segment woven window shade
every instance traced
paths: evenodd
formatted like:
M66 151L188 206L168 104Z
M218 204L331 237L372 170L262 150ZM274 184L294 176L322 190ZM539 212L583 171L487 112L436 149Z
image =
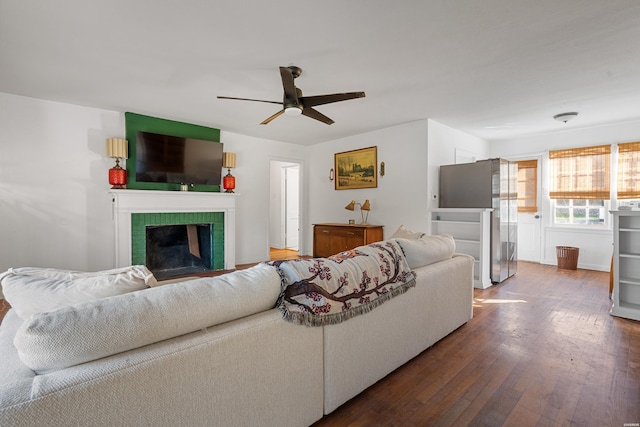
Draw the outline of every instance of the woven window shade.
M551 151L549 152L550 166L550 190L549 194L551 199L610 199L609 177L610 173L610 159L611 145L599 146Z
M537 212L537 170L538 164L537 160L528 160L524 161L517 161L518 173L518 186L517 190L518 212Z
M640 198L640 142L618 144L618 174L617 179L618 193L617 195L618 199L625 199Z

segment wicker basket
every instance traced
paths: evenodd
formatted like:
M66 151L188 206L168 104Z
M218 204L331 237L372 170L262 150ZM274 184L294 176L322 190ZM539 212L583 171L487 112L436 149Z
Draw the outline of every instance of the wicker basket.
M556 246L557 258L557 262L558 268L562 269L573 270L577 270L577 266L579 253L579 248L566 246Z

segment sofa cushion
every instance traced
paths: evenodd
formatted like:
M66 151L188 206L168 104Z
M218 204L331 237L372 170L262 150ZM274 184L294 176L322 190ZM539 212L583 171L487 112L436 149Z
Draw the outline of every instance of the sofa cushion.
M419 239L423 237L427 233L421 232L414 232L408 229L403 225L400 225L398 229L392 234L391 238Z
M448 234L442 234L438 235L428 235L418 239L396 239L403 251L410 268L413 269L451 258L455 250L455 242L452 236Z
M270 309L274 307L280 291L280 278L274 267L263 263L250 268L216 277L202 278L186 281L68 306L52 312L36 314L23 323L16 333L14 342L23 363L39 374L57 370L129 350Z
M53 311L63 307L86 301L117 295L144 289L157 284L153 274L144 265L139 265L96 272L83 272L46 268L25 267L21 268L12 268L0 275L0 282L5 298L21 318L25 320L34 314Z

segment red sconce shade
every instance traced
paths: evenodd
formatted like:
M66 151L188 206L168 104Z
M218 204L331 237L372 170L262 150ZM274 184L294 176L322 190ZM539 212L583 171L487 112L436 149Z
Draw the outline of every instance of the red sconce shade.
M114 168L109 169L109 184L111 184L113 189L122 189L126 188L127 176L126 168L125 170L117 164Z
M236 182L235 177L231 174L229 169L227 176L226 174L223 178L223 187L226 193L233 193L236 186Z

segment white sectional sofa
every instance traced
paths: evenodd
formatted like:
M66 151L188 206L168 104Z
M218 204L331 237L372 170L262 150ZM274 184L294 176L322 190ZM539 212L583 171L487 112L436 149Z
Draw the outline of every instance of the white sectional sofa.
M285 320L275 305L281 290L281 278L276 267L267 263L214 278L197 279L84 301L48 312L29 313L31 307L10 309L0 327L0 426L85 426L142 425L229 426L307 426L329 413L472 318L473 259L465 255L415 257L414 242L403 241L406 258L417 279L415 286L366 313L337 324L304 327ZM5 296L10 303L15 299L19 274L6 274L2 281Z

